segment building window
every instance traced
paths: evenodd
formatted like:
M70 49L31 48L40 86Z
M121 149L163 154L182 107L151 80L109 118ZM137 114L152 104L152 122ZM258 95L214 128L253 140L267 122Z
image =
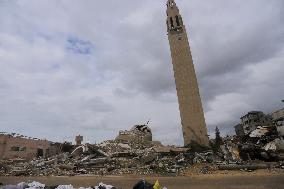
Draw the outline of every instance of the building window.
M11 151L20 151L20 147L12 146L11 149Z
M24 152L28 149L26 147L22 147L12 146L10 150L13 151L18 152L22 151L20 152Z
M176 16L175 15L177 26L180 26L180 23L179 18L180 17Z
M172 17L170 17L170 20L171 28L174 28L174 25Z
M168 21L166 22L167 26L168 31L170 28Z
M18 150L21 151L25 152L26 151L26 147L22 147Z

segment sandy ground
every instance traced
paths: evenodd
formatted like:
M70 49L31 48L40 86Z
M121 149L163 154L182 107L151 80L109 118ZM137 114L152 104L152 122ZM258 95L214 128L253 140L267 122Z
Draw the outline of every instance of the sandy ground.
M16 184L23 181L37 181L45 184L50 186L54 185L65 184L71 184L75 187L79 187L82 186L86 187L90 186L94 186L101 182L119 187L123 189L132 189L135 183L142 179L145 179L153 184L157 178L161 184L169 189L284 189L284 169L281 170L258 170L253 172L231 171L217 171L212 174L199 174L188 172L185 176L171 177L147 176L135 176L131 175L119 176L106 176L102 177L96 176L85 176L63 177L0 177L0 183L7 184Z
M71 184L75 187L84 186L93 186L101 182L119 187L123 189L131 189L135 183L141 179L145 179L153 183L157 178L162 185L168 187L168 189L284 189L284 171L277 172L269 171L241 172L240 171L232 172L223 171L212 174L205 175L189 174L185 176L173 177L160 177L152 176L154 177L146 176L107 176L103 177L87 176L63 177L0 177L0 182L4 184L15 184L24 181L37 181L48 185Z

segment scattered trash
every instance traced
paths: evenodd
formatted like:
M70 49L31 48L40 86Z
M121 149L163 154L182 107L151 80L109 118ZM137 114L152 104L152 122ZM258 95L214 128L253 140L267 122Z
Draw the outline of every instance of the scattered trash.
M99 186L96 186L95 189L117 189L115 187L111 185L107 185L102 183L99 183Z
M60 185L55 189L73 189L75 188L71 185Z
M153 189L153 184L151 184L144 180L142 180L138 182L134 185L133 189Z
M38 182L34 181L33 182L28 184L29 188L30 189L41 189L45 188L45 184L42 184ZM24 184L21 185L24 186Z

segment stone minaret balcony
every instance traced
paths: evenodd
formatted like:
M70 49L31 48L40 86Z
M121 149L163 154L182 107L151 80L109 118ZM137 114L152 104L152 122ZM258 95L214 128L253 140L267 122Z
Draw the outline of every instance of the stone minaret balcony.
M179 10L174 0L168 0L167 5L167 29L168 33L173 33L171 34L179 33L183 32L184 28L182 18L179 12Z

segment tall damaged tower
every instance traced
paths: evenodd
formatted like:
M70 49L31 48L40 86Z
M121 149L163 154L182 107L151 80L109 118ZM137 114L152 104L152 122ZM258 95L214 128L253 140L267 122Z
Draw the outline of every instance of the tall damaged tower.
M183 24L182 18L174 0L168 0L167 5L167 24L168 38L170 46L173 67L180 112L182 129L183 129L184 145L187 145L193 142L199 143L198 144L207 146L209 142L202 105L201 98L199 92L198 84L196 76L193 62L185 26Z

